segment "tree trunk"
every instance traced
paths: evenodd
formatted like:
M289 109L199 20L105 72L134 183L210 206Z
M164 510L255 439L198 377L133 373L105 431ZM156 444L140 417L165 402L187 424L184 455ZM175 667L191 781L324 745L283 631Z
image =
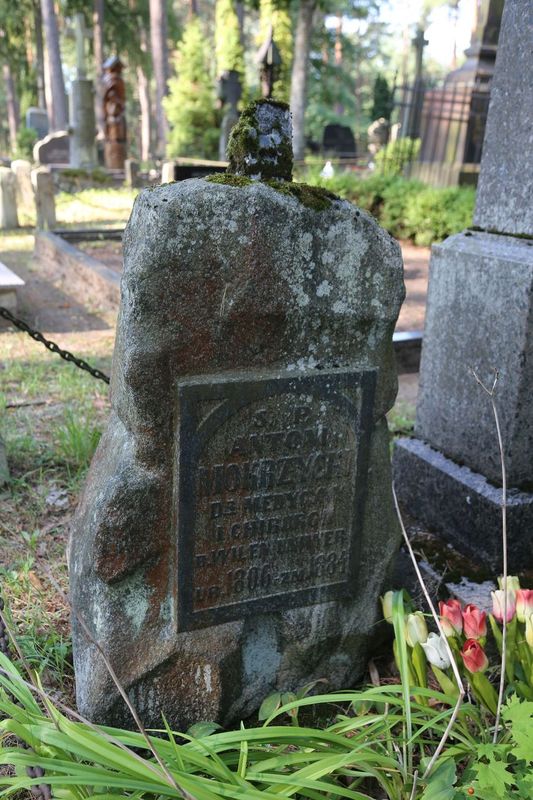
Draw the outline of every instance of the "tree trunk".
M292 113L293 129L293 150L295 160L303 160L305 147L304 119L305 115L306 96L313 17L316 6L317 0L301 0L298 15L294 47L294 52L291 82L290 104Z
M245 47L245 35L244 31L245 19L245 12L244 3L239 0L235 4L235 9L238 21L239 29L239 35L241 44L244 49Z
M53 0L41 0L42 15L50 76L50 95L47 99L47 104L51 131L67 129L68 119L65 91L59 42L59 35Z
M10 146L11 151L14 153L17 146L17 135L19 124L19 106L16 94L13 77L9 66L6 62L2 68L3 76L5 85L7 109Z
M142 162L150 161L151 151L151 135L150 110L149 81L142 67L138 65L136 69L137 77L139 102L140 108L140 157Z
M39 108L46 109L45 84L44 52L43 37L42 15L41 11L40 0L34 0L33 9L33 15L35 30L36 52L36 67L37 95L38 99L37 104Z
M104 0L93 0L93 51L95 66L95 114L98 139L104 139L105 122L103 104L102 66L104 61Z
M163 157L165 153L168 126L162 102L167 93L168 67L166 7L165 0L150 0L149 4L150 16L150 36L152 59L156 90L155 107L155 113L157 137L156 152L159 157Z

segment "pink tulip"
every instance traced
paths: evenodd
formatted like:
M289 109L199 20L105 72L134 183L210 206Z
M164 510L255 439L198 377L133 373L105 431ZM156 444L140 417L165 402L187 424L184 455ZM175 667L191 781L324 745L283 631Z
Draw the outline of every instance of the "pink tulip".
M461 608L461 604L457 599L452 599L445 602L439 601L440 621L444 632L447 637L454 636L461 633L463 626L463 620Z
M503 622L504 608L504 590L497 590L491 593L493 602L493 615L498 622ZM516 607L516 592L508 590L507 597L506 622L510 622L515 613Z
M468 604L465 608L462 615L464 626L464 634L467 639L479 639L486 636L487 631L486 618L486 612L482 611L473 604Z
M488 666L488 660L484 651L476 639L467 639L462 648L461 654L465 666L469 672L473 673L485 671Z
M533 613L533 590L529 589L519 589L516 593L516 616L520 622L525 622L528 617Z

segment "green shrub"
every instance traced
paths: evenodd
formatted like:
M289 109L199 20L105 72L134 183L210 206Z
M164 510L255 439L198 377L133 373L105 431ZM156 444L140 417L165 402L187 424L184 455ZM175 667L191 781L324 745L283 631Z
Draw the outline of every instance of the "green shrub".
M397 175L375 173L365 178L350 172L339 172L329 179L322 178L316 169L307 174L306 179L308 183L322 186L341 197L372 213L378 220L394 237L412 239L417 245L429 245L471 226L475 199L475 189L468 187L431 188L416 180L409 180Z
M33 160L33 146L38 139L38 135L35 129L23 126L19 128L16 139L16 157L23 159Z
M452 234L459 232L472 224L472 220L475 197L475 190L470 187L450 187L441 189L427 187L408 196L405 211L405 228L409 231L408 235L419 245L429 245L436 241L440 241Z
M375 160L376 166L381 175L398 176L402 175L404 168L416 158L420 149L420 139L413 139L406 137L388 143L388 144L376 153Z

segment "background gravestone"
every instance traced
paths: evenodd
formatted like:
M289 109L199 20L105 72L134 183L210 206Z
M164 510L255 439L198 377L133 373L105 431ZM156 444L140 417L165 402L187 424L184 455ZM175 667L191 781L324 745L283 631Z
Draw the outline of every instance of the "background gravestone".
M94 720L129 723L128 715L93 644L82 634L76 614L81 615L111 660L145 723L159 726L162 712L176 729L205 718L226 722L249 714L273 688L294 689L315 678L328 678L331 688L348 685L365 671L369 638L379 616L378 597L400 538L392 503L386 412L393 404L397 387L391 338L404 293L401 253L398 244L367 214L324 191L277 179L267 184L244 176L291 175L289 112L282 104L260 103L244 112L230 139L229 156L236 174L167 184L139 194L124 236L124 274L112 380L113 413L95 455L72 530L69 556L78 708ZM248 151L241 138L252 130L258 149Z
M528 34L533 25L533 6L526 0L509 0L505 4L488 115L475 214L476 230L460 233L433 247L415 432L417 439L399 441L395 451L395 472L400 495L414 514L446 535L459 547L496 569L501 567L501 469L495 425L490 402L471 375L473 367L488 386L492 384L494 367L501 372L496 396L503 437L508 483L511 490L508 503L510 569L521 570L533 567L533 493L533 254L533 218L530 199L532 171L530 155L533 135L524 115L533 105L533 71Z
M39 139L42 139L48 135L49 131L49 124L47 110L36 107L29 107L26 113L26 127L31 128L35 130Z
M42 165L56 164L65 166L69 164L69 135L67 131L58 131L49 134L41 140L36 142L33 149L33 157L35 162Z
M18 205L26 211L33 212L35 207L34 192L31 180L31 163L23 159L17 159L11 162L11 167L16 179L16 192Z
M50 230L54 228L56 224L54 185L52 173L48 167L42 166L32 171L31 176L32 184L34 188L36 212L36 228L41 229Z
M18 227L17 198L16 177L10 168L0 166L0 229L10 229Z

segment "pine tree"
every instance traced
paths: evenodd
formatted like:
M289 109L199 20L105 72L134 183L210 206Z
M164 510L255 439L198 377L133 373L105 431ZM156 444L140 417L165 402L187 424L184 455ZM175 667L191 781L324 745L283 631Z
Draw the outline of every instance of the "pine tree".
M169 93L163 102L171 130L168 138L167 153L169 157L190 156L209 158L216 158L218 139L218 134L215 106L215 96L210 64L210 45L203 33L199 17L192 17L185 27L182 39L178 46L176 57L176 76L168 81Z
M278 78L274 83L273 92L274 99L285 102L289 102L290 92L293 45L293 38L292 21L288 8L274 0L260 0L260 8L259 31L260 45L268 35L270 27L272 24L273 36L282 60Z
M226 71L234 70L244 76L244 52L240 36L239 24L233 0L216 0L215 17L215 50L217 77Z
M371 114L373 121L381 118L390 119L392 108L392 93L388 85L386 78L379 74L375 80L373 91L373 104Z

